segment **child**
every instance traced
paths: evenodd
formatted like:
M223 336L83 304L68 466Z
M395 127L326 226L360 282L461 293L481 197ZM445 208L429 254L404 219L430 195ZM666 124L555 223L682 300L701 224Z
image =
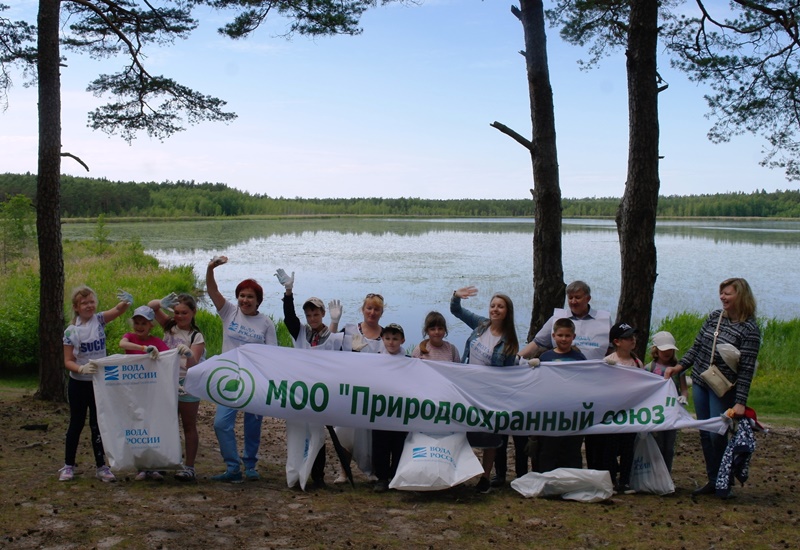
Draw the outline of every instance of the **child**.
M536 456L534 460L534 471L541 473L548 472L559 467L582 468L583 464L581 449L583 441L583 435L558 437L540 436L536 438ZM567 318L554 320L552 338L556 348L543 352L539 359L543 362L569 362L586 360L585 356L578 348L573 346L576 332L574 322Z
M324 322L326 311L323 301L315 297L308 298L303 304L303 310L307 324L302 324L295 312L293 292L294 271L290 277L283 269L278 269L275 274L279 281L285 288L283 302L284 322L293 340L294 348L303 349L337 351L342 349L343 333L333 332ZM312 486L316 489L321 489L327 487L324 477L326 461L326 447L324 443L316 457L311 472ZM338 324L342 314L342 306L338 300L331 300L328 305L330 312L331 322Z
M407 433L400 431L372 430L372 448L373 470L377 478L373 491L379 493L386 492L389 488L389 482L396 472L403 449ZM403 328L399 325L392 323L382 329L381 336L384 348L381 353L397 356L406 356L402 347L405 341Z
M134 332L125 334L118 345L129 354L147 354L153 359L157 359L160 352L169 350L167 344L159 338L150 335L155 317L153 309L148 306L141 306L135 309L132 319L132 323ZM159 481L163 479L163 475L157 471L142 471L138 472L134 479L139 482L148 478Z
M664 331L654 334L652 340L651 355L652 361L643 368L648 371L663 377L664 373L668 367L674 367L677 363L676 351L678 350L674 337L671 333ZM677 429L652 432L653 437L657 443L665 462L667 469L671 473L674 455L674 451L677 435ZM680 394L678 401L683 405L687 404L688 388L685 373L681 372L672 378Z
M185 453L183 469L175 474L175 478L180 481L196 481L196 475L194 466L199 444L199 438L197 428L197 418L200 399L181 391L188 369L203 361L205 354L205 343L203 335L195 323L196 301L191 295L172 293L161 300L153 300L148 304L153 310L157 320L164 330L164 341L170 349L176 349L181 356L179 382L178 411L183 429L185 444ZM173 313L171 318L168 313L171 308Z
M553 324L553 329L552 338L556 345L554 349L546 351L539 357L540 361L579 361L586 360L585 356L577 347L573 346L576 332L574 322L567 318L563 318L556 320Z
M427 314L424 322L423 331L423 337L427 337L414 348L412 352L412 357L435 361L444 361L460 363L460 354L457 348L444 340L448 333L446 321L443 315L436 311L432 311Z
M636 492L629 485L633 460L635 433L618 433L605 436L607 443L604 448L603 452L605 467L600 469L609 469L613 483L617 481L617 474L620 474L616 487L617 493L632 494ZM604 359L608 364L634 368L643 368L642 361L635 355L636 337L637 329L625 323L618 323L612 327L609 333L609 339L615 351Z
M71 299L74 316L72 323L65 331L63 341L65 367L69 371L68 390L68 397L70 409L70 420L66 438L64 467L59 470L59 481L72 481L75 473L77 447L82 429L86 421L86 411L89 410L89 422L93 452L96 464L96 477L104 482L115 482L116 478L105 463L105 458L97 420L97 413L93 389L92 375L97 372L97 364L92 360L106 357L106 346L105 325L125 312L134 300L128 292L120 291L117 296L121 300L114 308L97 314L97 297L95 292L87 286L82 286L73 290Z

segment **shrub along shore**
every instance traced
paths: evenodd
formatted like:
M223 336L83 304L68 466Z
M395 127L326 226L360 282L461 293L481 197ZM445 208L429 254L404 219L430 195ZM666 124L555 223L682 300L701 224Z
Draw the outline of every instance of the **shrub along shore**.
M69 323L72 313L69 294L72 288L82 284L90 286L98 294L99 310L111 309L116 303L117 289L125 289L133 295L137 306L172 292L186 292L199 297L203 295L203 282L198 280L191 266L160 267L156 259L145 254L142 245L136 242L120 242L111 247L101 239L64 243L66 281L64 311ZM4 350L0 363L0 379L23 375L34 377L37 371L39 278L37 261L25 258L8 269L0 280L0 293L4 298L0 303L0 337ZM797 359L800 355L800 319L787 320L759 319L763 338L757 373L751 389L749 404L761 415L790 418L796 415L796 396L800 391L800 378L797 367ZM653 331L668 330L674 335L680 350L688 350L705 317L692 313L680 313L663 320ZM209 311L198 310L197 321L205 336L209 357L221 351L221 324L219 317ZM108 354L119 353L118 342L128 329L129 311L123 319L110 323L106 328ZM280 346L291 346L291 339L283 323L275 319ZM160 327L155 327L153 333L160 336Z

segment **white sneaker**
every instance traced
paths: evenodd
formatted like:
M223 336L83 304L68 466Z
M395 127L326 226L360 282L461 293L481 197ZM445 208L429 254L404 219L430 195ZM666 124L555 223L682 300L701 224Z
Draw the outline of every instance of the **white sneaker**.
M74 466L64 464L64 467L59 470L59 481L72 481L74 477Z
M96 471L96 477L106 483L113 482L117 481L115 475L110 471L109 467L104 465L105 466L98 467Z
M144 481L147 477L147 471L139 471L135 477L134 476L134 481Z

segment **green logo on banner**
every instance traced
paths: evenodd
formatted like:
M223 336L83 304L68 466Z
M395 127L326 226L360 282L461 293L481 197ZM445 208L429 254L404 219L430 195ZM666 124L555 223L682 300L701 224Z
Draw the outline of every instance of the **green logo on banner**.
M240 366L235 362L225 360L233 366L221 366L213 370L208 376L206 390L210 398L218 404L232 408L244 408L252 399L255 392L255 383L253 375L246 369Z

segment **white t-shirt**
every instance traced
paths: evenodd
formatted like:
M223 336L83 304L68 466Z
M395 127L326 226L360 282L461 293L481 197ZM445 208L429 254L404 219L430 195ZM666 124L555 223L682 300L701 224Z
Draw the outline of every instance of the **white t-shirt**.
M488 328L480 336L471 342L468 364L490 366L492 363L493 350L500 340L502 336L494 336Z
M69 325L65 331L62 344L73 346L73 352L78 365L83 365L94 359L100 359L106 357L106 337L104 329L106 323L102 313L96 313L87 323L82 323L81 318L77 319L76 324ZM82 374L69 371L70 377L77 380L86 381L91 381L93 376L89 374Z
M222 319L223 338L222 353L227 352L245 344L254 343L273 345L278 345L276 330L274 324L270 318L260 312L255 315L244 315L238 306L226 300L225 305L217 311Z
M589 360L602 360L606 355L609 345L608 336L612 325L610 313L606 311L590 309L586 318L579 319L572 315L570 309L555 309L553 315L536 335L534 341L541 347L548 349L555 349L555 343L552 338L553 324L557 319L566 318L571 319L575 325L575 338L573 343L584 355Z
M352 338L357 334L361 334L358 324L347 324L342 331L344 334L342 350L347 351L352 351ZM371 339L364 337L367 346L360 350L361 353L380 353L385 349L381 338L375 339Z
M178 345L183 344L190 348L192 345L205 343L203 335L201 332L192 329L184 330L174 326L169 332L165 332L163 340L170 349L176 349ZM180 360L180 378L185 377L187 372L187 358L182 356ZM201 362L205 357L205 351L200 360ZM195 335L193 340L192 337L193 331Z

